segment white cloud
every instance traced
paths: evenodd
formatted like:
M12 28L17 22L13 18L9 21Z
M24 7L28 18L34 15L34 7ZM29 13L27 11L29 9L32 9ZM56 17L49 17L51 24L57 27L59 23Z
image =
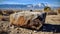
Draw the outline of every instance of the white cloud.
M38 5L40 8L41 4L41 3L39 3Z

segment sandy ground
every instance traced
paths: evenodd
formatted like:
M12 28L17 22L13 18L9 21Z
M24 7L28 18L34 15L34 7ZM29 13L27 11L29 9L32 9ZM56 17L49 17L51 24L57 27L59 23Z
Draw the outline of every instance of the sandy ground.
M47 14L45 23L48 24L59 25L60 25L60 14L56 15L48 15Z
M5 31L4 33L6 33L7 34L8 33L8 34L60 34L60 33L53 33L53 32L42 32L42 31L37 32L33 30L29 30L29 29L21 28L21 27L14 27L14 26L10 26L9 22L8 21L0 21L0 34L2 34L1 31ZM8 32L6 33L6 32Z

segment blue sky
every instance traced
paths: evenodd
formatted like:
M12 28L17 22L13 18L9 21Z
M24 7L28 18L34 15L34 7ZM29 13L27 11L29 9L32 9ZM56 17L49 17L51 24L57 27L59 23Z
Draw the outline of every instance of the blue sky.
M60 0L0 0L0 4L37 4L42 3L46 4L46 3L51 6L59 6L60 8Z

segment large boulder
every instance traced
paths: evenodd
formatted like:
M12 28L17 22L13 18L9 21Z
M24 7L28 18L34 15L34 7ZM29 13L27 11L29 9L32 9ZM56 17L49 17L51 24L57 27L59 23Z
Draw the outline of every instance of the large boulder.
M40 29L45 20L46 14L47 13L39 12L32 12L26 11L24 12L25 11L16 13L10 15L10 23L15 25L28 28L37 29L38 31L39 27Z

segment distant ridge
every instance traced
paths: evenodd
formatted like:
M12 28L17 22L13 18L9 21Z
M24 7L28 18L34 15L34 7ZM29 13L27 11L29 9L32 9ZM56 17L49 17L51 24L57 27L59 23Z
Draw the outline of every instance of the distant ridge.
M9 9L7 8L12 9L42 9L46 6L40 5L40 7L37 3L37 5L29 4L23 5L25 4L0 4L0 9ZM52 7L55 8L60 8L58 7Z

